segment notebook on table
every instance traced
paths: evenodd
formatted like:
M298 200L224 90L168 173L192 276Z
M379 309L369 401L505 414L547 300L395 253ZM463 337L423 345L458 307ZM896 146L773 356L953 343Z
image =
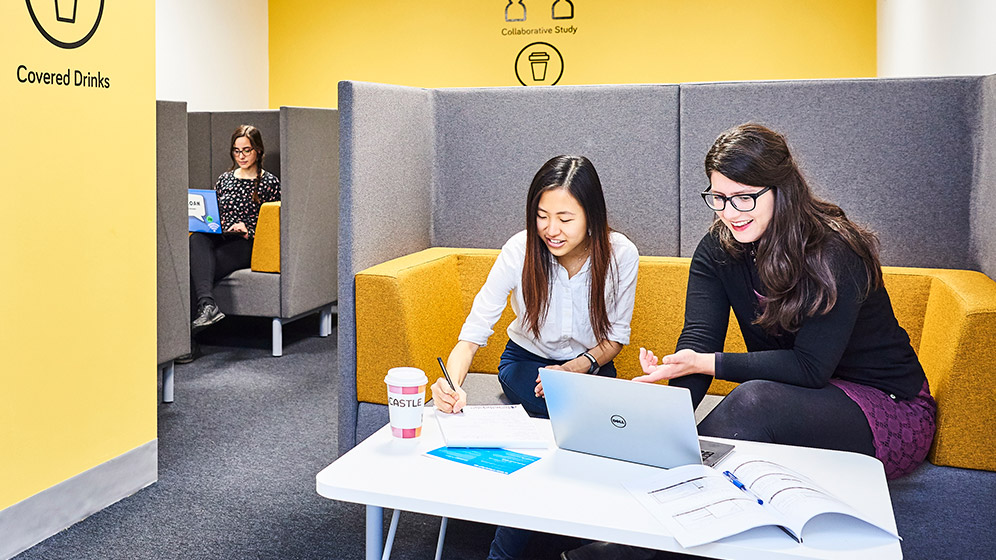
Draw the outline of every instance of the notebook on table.
M693 464L712 466L724 458L735 448L731 445L698 439L689 390L683 388L541 368L539 372L556 443L559 448L664 468Z
M213 189L188 189L188 231L222 234L221 220L216 193Z

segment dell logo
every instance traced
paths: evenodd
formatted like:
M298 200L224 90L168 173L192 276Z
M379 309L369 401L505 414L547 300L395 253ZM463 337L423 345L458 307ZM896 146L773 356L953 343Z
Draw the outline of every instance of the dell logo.
M620 428L624 428L627 424L626 419L619 415L614 415L610 417L610 421L614 427Z

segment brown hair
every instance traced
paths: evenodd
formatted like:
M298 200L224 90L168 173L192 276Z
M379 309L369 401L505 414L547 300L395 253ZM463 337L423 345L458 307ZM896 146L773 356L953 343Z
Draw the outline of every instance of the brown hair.
M882 274L878 253L878 241L873 233L849 220L839 206L815 197L796 164L782 135L761 125L746 123L720 134L706 155L705 170L708 178L715 171L738 183L759 187L770 186L775 199L774 214L766 232L756 243L756 262L759 276L767 292L763 312L754 322L770 333L798 331L804 318L827 313L835 305L838 292L830 255L835 240L841 240L863 260L867 278L864 295L882 286ZM727 252L734 256L743 255L744 248L721 221L717 220L710 229Z
M590 272L589 317L596 340L600 341L607 338L610 328L605 299L605 283L617 273L611 265L610 229L608 225L606 208L601 183L593 165L586 157L561 155L553 158L545 163L536 174L529 188L526 207L526 227L527 235L525 259L522 276L522 285L525 308L523 322L529 332L538 338L540 331L540 323L547 314L555 260L539 234L536 223L539 202L543 193L555 189L566 189L584 209L590 242Z
M241 137L246 137L256 154L256 176L254 179L252 197L253 202L258 205L262 203L258 194L260 178L262 173L265 150L260 131L255 126L243 124L239 126L233 133L231 137L229 153L233 165L228 170L233 172L238 166L233 150L235 141Z

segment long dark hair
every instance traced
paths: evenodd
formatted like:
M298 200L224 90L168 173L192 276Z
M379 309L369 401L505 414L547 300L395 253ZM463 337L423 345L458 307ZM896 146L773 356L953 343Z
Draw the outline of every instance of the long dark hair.
M249 141L256 154L256 177L254 178L252 196L253 202L258 205L261 203L258 193L261 174L262 174L265 151L261 133L256 126L244 124L239 126L233 133L231 137L229 153L233 165L228 170L233 171L238 168L238 163L233 152L236 140L241 137L246 137Z
M572 195L584 210L590 242L590 260L589 318L595 338L600 341L607 338L610 328L605 299L606 280L616 274L611 264L610 231L602 187L597 173L593 165L586 157L561 155L548 160L539 170L533 179L528 192L526 208L526 227L527 235L525 259L522 276L523 297L526 309L523 317L524 325L534 336L539 337L541 323L547 313L555 260L539 234L536 223L539 203L542 194L552 189L564 189Z
M763 236L756 243L756 262L759 276L767 292L763 312L754 322L770 333L798 331L804 318L827 313L836 303L838 291L831 260L832 239L840 239L863 260L867 275L865 296L882 286L882 273L878 253L878 241L873 233L849 220L839 206L815 197L801 173L782 135L761 125L747 122L720 134L706 155L705 170L708 178L715 171L735 182L756 187L771 186L775 197L774 214ZM741 256L746 249L718 219L709 230L718 237L724 249L733 256Z

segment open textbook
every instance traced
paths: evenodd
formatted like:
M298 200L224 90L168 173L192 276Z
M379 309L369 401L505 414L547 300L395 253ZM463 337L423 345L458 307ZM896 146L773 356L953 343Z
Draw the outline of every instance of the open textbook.
M874 527L898 539L896 532L875 523L804 476L770 461L746 455L734 455L715 468L698 465L690 465L659 472L645 479L625 484L626 488L660 521L664 524L678 543L687 548L711 542L758 527L777 526L801 544L807 523L819 517L839 526L842 532L856 523Z
M548 428L544 431L542 422L529 417L522 405L466 405L460 413L450 414L438 412L435 415L447 447L510 448L547 448L552 438Z

